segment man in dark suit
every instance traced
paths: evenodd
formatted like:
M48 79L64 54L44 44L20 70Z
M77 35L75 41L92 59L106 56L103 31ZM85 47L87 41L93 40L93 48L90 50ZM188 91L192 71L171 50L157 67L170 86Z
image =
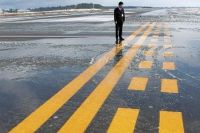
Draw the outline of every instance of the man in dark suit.
M116 44L120 43L117 41L121 41L120 42L124 40L124 38L122 36L123 24L125 20L125 14L123 6L123 2L119 2L119 4L117 8L115 8L114 13L114 19L116 27Z

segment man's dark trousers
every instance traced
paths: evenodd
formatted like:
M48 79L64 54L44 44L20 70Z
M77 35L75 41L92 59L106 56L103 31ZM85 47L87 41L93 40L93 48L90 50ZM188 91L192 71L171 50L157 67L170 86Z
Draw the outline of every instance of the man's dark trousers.
M118 36L120 41L122 38L122 33L123 27L123 23L119 22L117 22L116 25L116 39L118 42Z

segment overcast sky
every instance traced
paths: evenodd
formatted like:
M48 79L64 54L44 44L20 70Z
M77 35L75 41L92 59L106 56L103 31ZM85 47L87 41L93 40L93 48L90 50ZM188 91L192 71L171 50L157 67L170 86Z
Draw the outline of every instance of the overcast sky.
M67 5L81 3L86 2L90 2L97 3L108 6L113 6L117 4L118 2L118 0L0 0L0 8L21 8L23 9L30 8L40 7L49 6ZM191 7L196 6L200 7L200 0L123 0L124 4L128 6L170 6L189 6Z

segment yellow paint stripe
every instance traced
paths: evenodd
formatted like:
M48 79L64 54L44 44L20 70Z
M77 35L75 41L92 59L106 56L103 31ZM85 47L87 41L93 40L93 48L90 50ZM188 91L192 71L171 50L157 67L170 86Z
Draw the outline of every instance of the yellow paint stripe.
M19 133L17 132L24 133L30 133L34 132L50 118L56 111L60 108L74 95L94 76L97 72L101 70L101 68L111 60L120 50L120 49L113 48L113 49L105 54L94 64L87 68L87 69L74 79L62 89L47 101L38 108L25 119L10 131L10 133ZM149 25L149 23L146 24L141 27L131 35L131 37L133 40L136 36L138 34L144 30L147 25Z
M144 54L146 56L153 56L154 55L154 51L150 50L149 51L145 51Z
M107 133L134 133L134 131L135 127L139 112L139 109L133 109L123 108L119 108L117 111L117 112L114 117L108 130Z
M134 77L131 82L128 88L130 90L139 90L144 91L146 87L148 82L148 78L140 77Z
M183 124L182 113L180 112L172 112L164 111L160 111L160 116L159 129L159 133L184 133L184 128Z
M175 63L173 62L164 62L163 65L163 69L166 70L175 70L176 68Z
M163 56L166 57L172 57L173 55L173 53L171 52L165 52Z
M81 105L74 113L70 118L63 126L59 131L58 133L66 133L66 131L72 133L81 133L85 131L88 126L95 116L98 111L101 107L119 80L122 75L125 71L135 56L140 46L146 39L151 31L153 26L151 25L140 38L128 51L123 57L113 68L99 84L94 90Z
M168 93L178 93L178 81L175 79L162 79L161 86L161 92Z
M153 64L153 62L151 61L141 61L139 65L139 68L142 69L151 69Z
M144 28L150 24L151 23L146 23L146 24L141 27L141 28L134 32L123 41L123 44L126 44L133 40L140 32L144 30Z

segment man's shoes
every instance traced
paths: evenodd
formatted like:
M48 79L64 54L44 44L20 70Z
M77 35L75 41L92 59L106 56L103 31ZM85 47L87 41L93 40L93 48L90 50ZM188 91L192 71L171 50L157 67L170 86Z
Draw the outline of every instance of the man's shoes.
M117 44L119 43L118 40L114 43Z
M120 41L124 41L125 39L124 38L120 38Z

